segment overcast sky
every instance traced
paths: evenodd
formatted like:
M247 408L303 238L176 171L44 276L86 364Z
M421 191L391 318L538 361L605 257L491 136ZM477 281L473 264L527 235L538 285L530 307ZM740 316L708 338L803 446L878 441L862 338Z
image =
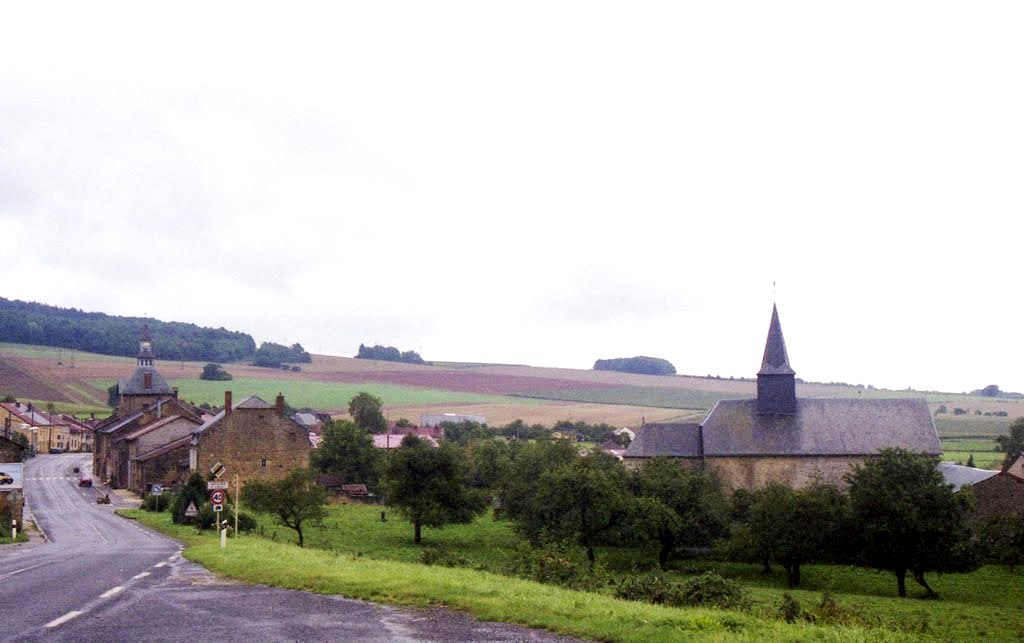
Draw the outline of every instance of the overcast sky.
M992 384L1024 392L1021 275L1024 181L1024 5L1018 2L471 3L188 4L6 3L0 11L0 223L4 236L2 296L62 306L244 330L260 341L299 342L314 352L352 356L361 341L418 350L426 359L505 362L589 369L595 359L643 354L668 358L681 373L752 376L759 367L773 300L773 280L792 365L803 379L960 391Z

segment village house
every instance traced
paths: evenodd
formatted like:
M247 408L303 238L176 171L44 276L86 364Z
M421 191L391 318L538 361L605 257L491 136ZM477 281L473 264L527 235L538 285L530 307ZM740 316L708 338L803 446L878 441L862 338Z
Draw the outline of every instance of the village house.
M937 432L925 399L797 398L795 372L790 365L777 309L773 308L762 366L758 373L757 398L718 401L700 424L648 424L640 428L624 455L627 465L635 466L647 458L662 456L678 459L682 465L703 468L714 472L727 490L756 489L776 482L800 489L816 481L839 484L854 465L862 463L885 448L896 447L937 456L941 451Z
M23 469L22 461L25 457L25 447L12 439L12 433L10 429L1 429L0 434L0 473L10 478L11 482L4 484L0 484L0 516L4 518L0 528L9 529L11 519L17 521L18 528L22 529L22 517L24 502L22 483Z
M91 450L93 441L91 428L77 421L73 417L61 414L51 414L40 410L31 403L25 404L18 402L0 403L0 421L3 427L25 436L33 453L81 452Z
M285 414L285 397L279 393L273 406L255 395L233 404L231 391L226 391L224 409L204 423L194 431L188 445L189 471L206 472L219 463L230 477L238 476L242 484L249 480L267 481L281 479L295 469L308 467L311 447L306 429Z

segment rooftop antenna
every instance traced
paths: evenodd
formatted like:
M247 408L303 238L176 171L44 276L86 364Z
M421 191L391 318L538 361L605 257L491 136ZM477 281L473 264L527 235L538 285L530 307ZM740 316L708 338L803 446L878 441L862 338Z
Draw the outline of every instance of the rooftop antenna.
M776 281L773 280L773 304L777 303Z

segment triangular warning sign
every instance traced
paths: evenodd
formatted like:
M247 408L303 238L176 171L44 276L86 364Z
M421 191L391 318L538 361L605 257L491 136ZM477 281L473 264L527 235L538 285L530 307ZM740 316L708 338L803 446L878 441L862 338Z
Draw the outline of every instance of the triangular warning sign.
M198 511L194 503L195 502L190 502L185 511L185 516L189 517L193 517L198 515Z

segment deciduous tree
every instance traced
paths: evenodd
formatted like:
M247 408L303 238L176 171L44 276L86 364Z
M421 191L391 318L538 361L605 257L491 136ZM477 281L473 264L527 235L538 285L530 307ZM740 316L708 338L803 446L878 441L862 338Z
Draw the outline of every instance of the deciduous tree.
M303 525L320 521L326 516L326 491L315 484L312 472L304 469L297 469L281 480L270 482L249 481L244 487L244 500L247 505L260 512L273 514L277 523L297 531L299 547L303 547L304 541Z
M383 400L366 392L359 392L350 402L348 409L349 413L353 418L357 426L373 433L387 433L387 421L382 412Z
M970 503L970 494L954 494L951 485L945 483L937 467L940 458L898 449L887 449L847 474L853 524L859 531L859 560L865 565L895 573L899 596L906 597L905 579L908 571L931 597L936 594L927 583L924 574L930 571L968 571L976 566L970 547L966 518Z
M401 446L392 453L387 468L388 503L414 524L414 543L421 543L421 526L439 527L449 524L470 522L486 508L486 495L468 485L468 473L463 452L456 444L444 443L438 448L432 447L429 443L410 434L403 439Z
M365 430L346 420L336 420L325 425L319 446L311 452L311 463L318 471L341 476L344 483L362 483L371 488L377 488L383 464L383 452L375 447L372 436Z

